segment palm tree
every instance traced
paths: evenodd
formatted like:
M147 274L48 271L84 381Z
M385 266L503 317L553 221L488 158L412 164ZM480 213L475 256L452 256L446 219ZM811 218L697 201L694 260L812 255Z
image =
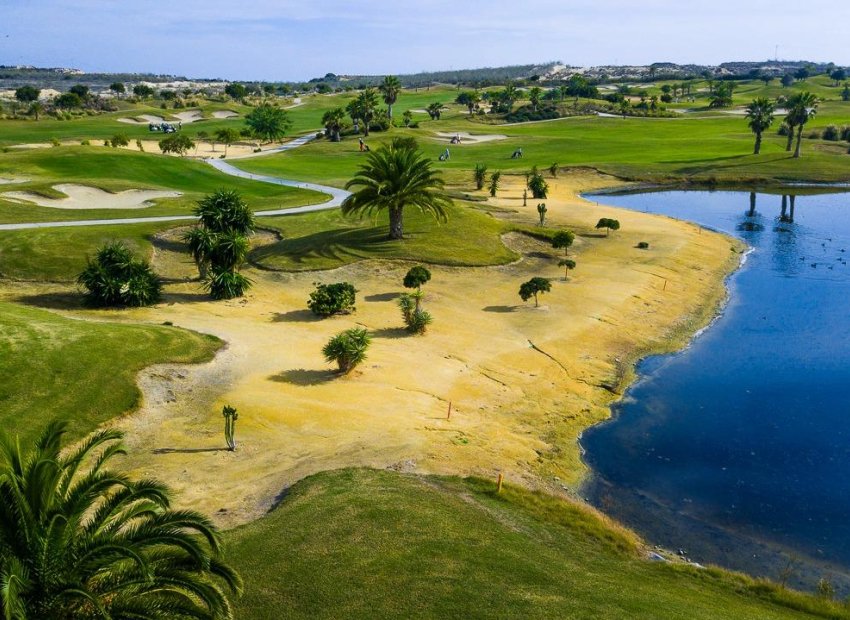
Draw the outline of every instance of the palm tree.
M338 142L341 140L340 135L342 125L345 115L345 110L340 107L326 111L321 119L332 142Z
M126 452L119 442L123 435L115 430L99 431L74 448L62 450L66 423L54 420L29 450L23 451L19 443L4 435L0 439L0 601L5 619L45 618L54 619L167 618L230 619L232 614L227 592L240 593L242 580L221 558L219 533L207 517L193 511L171 509L168 489L155 480L135 480L105 468L110 457Z
M796 126L797 130L795 151L793 157L798 159L800 156L802 133L805 124L816 115L818 104L818 99L812 92L804 91L788 97L788 114L785 120L792 128ZM788 146L790 151L790 140Z
M374 89L370 88L365 88L355 100L356 104L355 108L359 119L363 121L364 131L364 137L369 135L370 124L374 117L378 104L377 95Z
M442 102L435 102L430 104L426 107L426 111L427 111L432 120L440 120L441 115L442 111L445 107Z
M389 213L389 240L403 240L403 211L406 206L414 206L442 221L447 221L446 209L451 206L451 201L441 193L445 182L431 166L432 162L419 151L416 142L409 138L396 138L391 143L369 153L366 161L354 178L346 184L346 189L361 187L342 202L341 209L343 214L373 214L386 209Z
M235 231L245 235L251 234L255 227L255 221L253 213L237 191L221 189L199 200L194 210L194 214L199 217L201 225L216 233Z
M33 114L36 121L40 120L39 119L39 115L44 111L44 106L40 101L36 100L31 103L28 110L29 114Z
M536 111L540 103L543 92L540 87L535 86L530 89L528 93L529 99L531 105L533 110Z
M386 76L379 87L383 100L388 107L388 118L392 120L392 108L396 101L399 93L402 87L402 84L396 76Z
M764 97L760 97L753 100L746 108L746 116L748 120L748 125L756 137L754 149L754 154L759 155L762 139L762 133L770 127L774 119L774 112L775 108L774 103Z

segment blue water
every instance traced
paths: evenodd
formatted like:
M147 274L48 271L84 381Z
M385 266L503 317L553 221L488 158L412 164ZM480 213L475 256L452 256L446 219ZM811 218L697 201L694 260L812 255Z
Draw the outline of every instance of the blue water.
M808 566L798 571L803 582L829 571L850 572L850 264L850 197L846 194L796 196L793 212L787 198L783 217L783 196L740 192L670 192L596 196L600 202L689 220L742 237L753 249L742 268L729 279L730 300L721 317L684 352L648 359L639 366L640 379L614 409L614 419L587 431L581 441L596 478L585 490L595 504L623 520L657 544L684 551L693 559L775 577L786 557L800 556Z

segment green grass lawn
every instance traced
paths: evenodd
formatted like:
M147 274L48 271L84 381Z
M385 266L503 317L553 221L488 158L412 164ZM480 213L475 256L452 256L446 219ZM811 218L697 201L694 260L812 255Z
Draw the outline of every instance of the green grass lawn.
M421 478L384 471L348 469L317 474L291 487L279 506L262 519L226 533L227 559L239 569L246 583L245 594L237 606L237 617L255 620L284 618L558 618L783 619L819 617L848 618L846 609L725 572L640 560L632 538L603 524L597 516L562 500L509 487L496 496L492 482L443 478ZM822 612L813 615L795 609Z
M510 229L505 223L465 203L456 203L448 212L448 222L443 224L413 209L408 209L405 215L405 239L401 241L388 241L388 226L386 214L379 216L376 223L369 219L343 217L338 210L301 215L261 219L263 226L278 229L283 237L278 243L256 249L251 255L250 261L261 268L290 271L329 269L360 260L375 258L413 260L422 262L464 266L502 264L515 259L516 255L505 247L499 236Z
M245 180L224 174L197 160L100 147L85 147L79 146L0 153L0 177L30 179L27 183L0 186L0 191L31 191L50 197L62 196L52 186L59 183L73 183L96 187L112 192L136 188L174 190L184 193L180 197L157 200L154 206L143 209L61 209L17 204L0 198L0 223L122 218L180 214L188 214L202 196L223 187L238 190L254 210L275 209L320 202L328 198L323 194L313 191Z
M140 394L135 382L137 373L148 365L167 362L199 362L209 360L222 343L216 338L173 327L90 322L64 318L51 312L17 304L0 302L0 395L0 428L19 436L22 442L35 438L49 421L56 418L68 420L72 436L78 437L93 431L99 424L136 407Z

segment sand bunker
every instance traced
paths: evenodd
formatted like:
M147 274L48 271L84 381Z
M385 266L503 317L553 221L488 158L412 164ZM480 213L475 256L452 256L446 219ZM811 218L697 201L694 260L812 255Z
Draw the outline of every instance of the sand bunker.
M166 121L163 117L151 115L140 115L133 118L122 118L116 119L120 122L129 124L146 125L152 123L160 124Z
M65 198L53 199L29 192L7 192L0 194L5 199L23 204L28 203L34 203L40 206L61 209L140 209L152 206L152 200L162 198L171 198L180 196L181 192L150 190L128 190L116 193L110 193L97 188L73 184L59 184L52 187L65 194Z
M450 142L455 136L459 136L461 140L461 144L474 144L507 139L507 135L497 134L471 134L467 132L436 132L436 135L439 137L440 141L446 142Z
M221 119L234 118L240 116L236 112L228 110L221 111L216 111L212 113L213 117L217 119Z
M21 183L29 181L29 179L21 178L6 178L0 177L0 185L6 184L10 184Z
M203 114L198 110L190 110L192 111L187 111L175 113L174 116L181 122L186 124L195 122L203 120Z

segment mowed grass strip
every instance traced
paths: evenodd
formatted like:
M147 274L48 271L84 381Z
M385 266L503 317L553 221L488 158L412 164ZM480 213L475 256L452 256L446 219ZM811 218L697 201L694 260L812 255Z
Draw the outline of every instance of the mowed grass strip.
M194 363L210 360L222 343L217 338L169 326L132 325L83 321L65 318L48 311L5 302L0 302L0 394L0 428L19 437L22 443L35 439L50 419L67 419L73 437L78 438L92 431L100 424L136 407L141 395L136 383L136 374L148 365L167 362Z
M784 619L818 617L847 618L847 609L723 571L641 560L633 536L613 527L591 511L553 497L508 486L497 496L491 481L412 477L387 471L350 469L319 473L291 487L279 506L260 520L226 533L226 557L241 572L246 584L245 594L237 604L237 617L254 620L286 618L569 618Z

